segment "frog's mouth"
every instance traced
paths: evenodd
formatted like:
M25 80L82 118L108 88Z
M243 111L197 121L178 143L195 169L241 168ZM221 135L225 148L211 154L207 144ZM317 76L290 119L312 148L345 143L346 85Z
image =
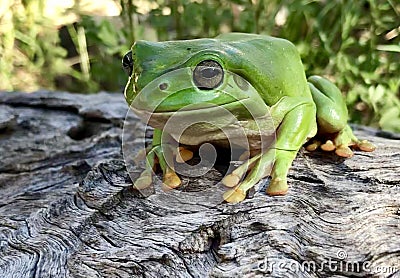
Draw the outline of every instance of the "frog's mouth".
M202 110L208 110L212 108L225 107L228 109L235 103L238 104L241 102L245 101L249 98L244 98L242 99L234 99L230 101L228 101L222 104L216 104L209 102L204 102L191 104L183 106L182 108L176 109L171 108L170 110L165 110L159 111L158 108L151 112L145 109L135 108L133 104L132 107L135 111L143 111L147 113L157 114L159 115L163 114L167 115L171 115L175 113L189 112L190 113L196 113L197 111L201 113L205 111Z
M161 129L166 125L169 119L174 118L178 121L190 121L197 122L201 120L209 120L213 118L215 119L221 116L218 112L227 111L226 105L228 107L240 102L241 101L233 101L219 106L208 104L209 105L201 104L195 104L188 106L176 111L151 111L143 110L133 106L131 108L135 114L152 127Z
M163 129L169 120L171 125L179 125L191 123L194 124L202 122L214 123L221 128L221 127L231 125L241 119L249 119L264 116L269 109L251 100L251 98L244 98L246 99L236 100L220 105L216 105L211 103L204 103L188 105L183 108L176 111L149 111L141 109L132 105L131 108L133 112L149 125L154 128Z

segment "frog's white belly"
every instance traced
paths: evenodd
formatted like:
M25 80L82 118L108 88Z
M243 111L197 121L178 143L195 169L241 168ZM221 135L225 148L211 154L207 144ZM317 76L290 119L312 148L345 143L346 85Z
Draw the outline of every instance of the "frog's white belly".
M191 111L156 113L152 113L136 109L134 109L135 113L149 125L171 135L177 142L187 145L200 145L207 142L228 147L232 145L251 150L259 150L271 145L275 140L275 134L277 127L280 123L273 119L267 111L265 115L250 119L244 119L238 120L233 114L226 110L216 107L217 108L206 109L195 111Z
M189 145L200 145L207 142L212 143L226 147L233 146L237 146L251 150L258 150L270 145L274 142L276 137L275 134L276 129L271 120L269 119L260 119L256 120L252 120L238 121L234 123L226 125L221 128L211 123L196 123L188 127L181 132L177 129L169 128L165 131L171 135L175 140L182 144Z

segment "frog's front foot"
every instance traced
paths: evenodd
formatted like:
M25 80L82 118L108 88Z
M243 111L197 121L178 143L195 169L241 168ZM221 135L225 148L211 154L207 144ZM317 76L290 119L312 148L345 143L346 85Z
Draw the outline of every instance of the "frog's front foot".
M288 192L287 173L290 166L298 151L275 149L271 149L264 153L256 155L249 159L222 180L223 184L228 187L235 187L223 193L224 200L230 203L237 203L245 199L247 191L254 186L263 178L267 176L271 176L271 180L266 192L268 195L275 196L284 195Z
M139 190L144 189L148 187L152 184L153 178L153 172L158 164L162 170L163 174L163 188L167 190L176 188L181 185L181 181L179 177L175 172L173 166L174 162L168 163L167 164L166 157L171 154L177 163L181 163L185 162L189 160L193 157L193 152L183 147L180 147L176 149L173 149L168 146L157 145L148 149L145 156L146 160L146 164L145 169L141 174L138 179L134 180L134 188ZM143 154L139 152L139 156L143 156ZM166 152L171 152L167 156Z
M342 130L336 134L326 136L328 139L323 143L324 140L314 139L309 145L305 146L308 151L313 151L320 148L324 151L334 151L339 156L347 158L352 157L354 153L350 148L350 147L361 150L361 151L370 152L374 151L377 148L367 140L359 140L353 133L350 127L347 124L346 127Z

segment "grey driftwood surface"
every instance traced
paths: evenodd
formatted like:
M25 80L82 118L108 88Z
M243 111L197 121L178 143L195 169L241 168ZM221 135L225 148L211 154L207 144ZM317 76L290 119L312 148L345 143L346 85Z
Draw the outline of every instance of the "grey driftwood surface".
M400 139L399 135L358 127L356 134L373 142L379 148L373 153L357 152L353 158L345 160L326 153L300 151L289 173L290 192L285 197L269 197L262 193L254 193L242 203L235 205L215 202L204 194L190 195L199 187L210 186L222 177L220 172L212 171L200 178L185 179L187 192L177 194L158 192L145 197L132 188L121 151L121 136L127 106L121 94L78 95L66 93L39 92L34 94L14 93L0 93L0 277L259 277L400 277Z

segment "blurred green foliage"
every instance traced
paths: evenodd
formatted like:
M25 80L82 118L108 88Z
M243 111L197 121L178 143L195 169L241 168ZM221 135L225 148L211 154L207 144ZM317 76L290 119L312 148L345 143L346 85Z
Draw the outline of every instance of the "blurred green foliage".
M120 59L136 39L159 40L187 39L213 36L229 31L267 34L285 38L293 42L298 48L302 57L307 75L316 74L326 76L335 82L345 94L352 122L364 124L400 132L400 3L396 0L282 0L152 0L120 0L121 15L114 18L83 16L75 23L66 25L56 33L56 28L41 16L39 1L27 0L21 2L25 9L13 11L11 28L2 28L0 34L0 90L33 90L44 88L83 92L95 92L99 90L121 91L127 78L121 68Z

